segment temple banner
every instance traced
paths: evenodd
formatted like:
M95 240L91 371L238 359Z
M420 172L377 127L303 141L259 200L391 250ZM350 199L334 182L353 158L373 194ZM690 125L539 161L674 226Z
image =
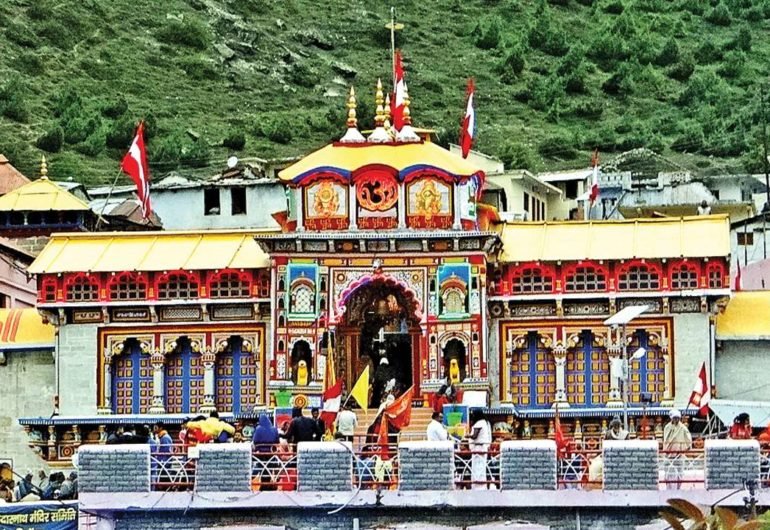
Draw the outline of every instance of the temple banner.
M0 505L0 530L77 530L78 516L77 501L74 502L30 503L8 504Z

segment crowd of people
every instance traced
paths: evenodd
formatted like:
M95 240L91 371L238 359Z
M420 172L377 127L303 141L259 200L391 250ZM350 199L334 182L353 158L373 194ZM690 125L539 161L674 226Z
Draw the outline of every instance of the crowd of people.
M65 500L78 499L78 475L74 471L66 475L62 472L55 472L48 476L42 469L37 476L37 483L35 483L34 474L30 469L23 476L17 475L8 463L2 463L0 467L0 504L20 502L29 502L45 500Z

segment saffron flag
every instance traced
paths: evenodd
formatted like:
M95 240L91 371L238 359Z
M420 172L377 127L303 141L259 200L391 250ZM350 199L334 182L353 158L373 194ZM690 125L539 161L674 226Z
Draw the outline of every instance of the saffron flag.
M330 426L334 421L340 409L342 389L342 380L339 380L333 385L327 388L322 394L323 400L323 407L320 416L326 426Z
M388 438L388 424L399 430L409 425L411 420L412 404L412 400L415 388L411 387L383 410L380 420L378 443L382 454L387 454Z
M589 196L590 205L593 206L600 194L600 191L598 183L599 159L599 155L598 150L595 150L592 157L592 167L593 165L592 181Z
M350 395L366 412L368 409L369 376L369 366L367 365L355 384L350 393Z
M475 86L472 78L468 80L467 89L466 111L462 123L459 141L463 158L467 158L472 146L475 132L475 119L474 100Z
M141 206L143 219L149 219L151 213L150 196L150 175L144 139L144 123L140 121L135 136L129 150L121 162L121 170L131 177L137 188L137 193Z
M554 432L555 434L554 439L556 444L557 450L557 454L560 458L566 456L567 451L569 443L569 439L565 435L562 428L560 420L558 405L557 404L556 409L554 425Z
M701 366L692 394L691 394L688 406L691 405L699 409L699 414L706 415L708 411L708 406L710 399L710 389L706 364L704 360Z
M404 124L403 119L404 104L406 97L406 88L401 52L397 50L394 57L395 66L394 69L395 75L394 100L392 112L393 120L393 125L396 130L400 130Z

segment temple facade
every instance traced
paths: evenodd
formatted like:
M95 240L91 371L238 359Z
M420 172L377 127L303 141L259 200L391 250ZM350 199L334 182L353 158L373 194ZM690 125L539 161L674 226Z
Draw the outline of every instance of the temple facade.
M517 414L523 437L546 437L557 404L574 429L598 429L627 402L633 415L660 414L664 407L684 406L702 362L714 371L714 318L729 295L729 222L726 216L615 221L501 223L494 209L480 201L486 174L470 161L433 143L429 131L413 129L406 106L405 124L399 132L389 126L389 110L378 87L375 130L366 138L358 129L352 90L345 136L280 171L277 177L286 190L285 203L265 204L282 229L188 232L55 234L30 269L38 278L38 310L58 329L56 417L22 419L39 451L50 461L67 459L80 443L103 441L109 424L163 417L171 424L190 414L214 410L246 419L262 406L320 405L329 362L348 389L368 365L374 374L370 402L375 407L386 393L414 388L415 406L427 405L431 394L448 382L482 397L491 414ZM640 316L622 328L603 325L607 318L628 306L645 306ZM640 351L626 368L621 361L627 353ZM629 380L628 400L624 400L620 382Z

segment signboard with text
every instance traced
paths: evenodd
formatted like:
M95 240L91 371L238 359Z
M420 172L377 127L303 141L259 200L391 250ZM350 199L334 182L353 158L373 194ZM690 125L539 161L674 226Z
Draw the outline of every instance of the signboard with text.
M7 504L0 504L0 530L77 530L78 522L78 516L77 501L63 501L61 502L38 502Z

